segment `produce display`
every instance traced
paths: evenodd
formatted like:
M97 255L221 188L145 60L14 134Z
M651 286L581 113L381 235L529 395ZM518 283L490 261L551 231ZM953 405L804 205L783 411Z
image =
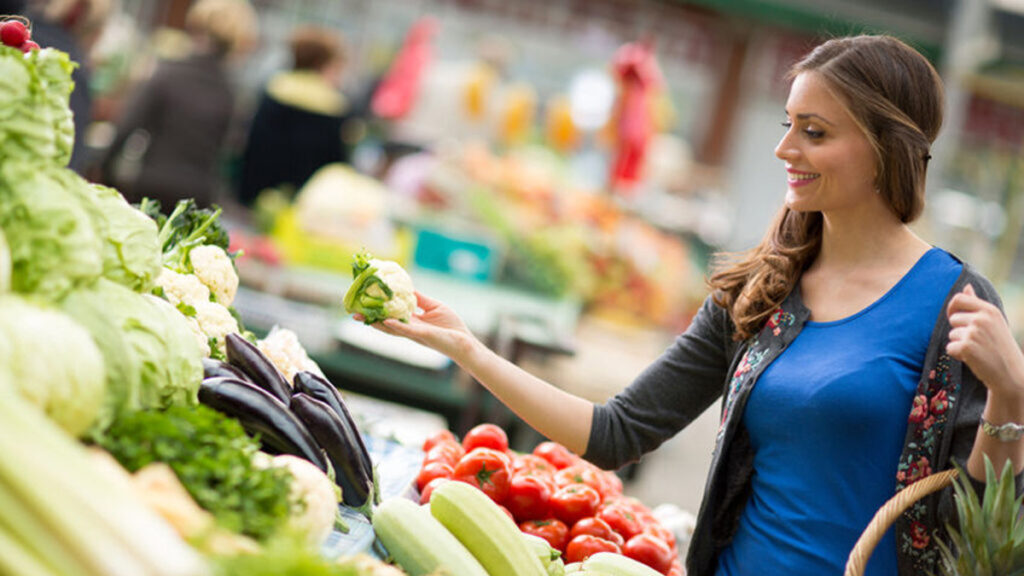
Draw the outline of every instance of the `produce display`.
M108 575L204 576L424 574L560 575L574 546L529 534L516 522L574 521L574 529L621 499L621 485L554 444L538 448L532 456L510 453L504 432L493 426L480 426L458 443L449 431L432 441L418 484L429 510L404 496L381 501L377 467L341 392L309 357L293 331L278 326L262 339L245 329L232 307L239 285L229 238L217 207L201 208L188 199L165 211L149 200L130 206L116 190L89 183L67 168L72 134L68 104L72 63L60 51L30 46L30 26L9 19L0 28L0 194L0 451L0 574L77 576ZM417 305L410 276L396 263L360 254L354 259L354 290L343 299L367 324L391 317L407 321ZM380 547L328 560L324 545L345 531L355 509L378 531ZM636 561L592 571L638 575ZM560 487L554 462L579 473ZM636 533L663 537L646 525ZM630 554L632 539L623 539L622 552ZM601 482L599 493L583 479ZM580 505L578 491L591 498Z
M471 429L460 442L449 430L436 434L423 442L424 460L416 480L421 504L429 503L433 512L435 497L453 481L473 487L494 504L493 508L514 521L522 533L542 538L569 564L583 562L595 554L606 552L634 560L662 574L682 574L674 533L662 525L641 501L622 495L622 481L612 472L601 470L555 442L542 442L529 454L509 450L507 435L500 427L486 422ZM473 523L463 518L453 530Z

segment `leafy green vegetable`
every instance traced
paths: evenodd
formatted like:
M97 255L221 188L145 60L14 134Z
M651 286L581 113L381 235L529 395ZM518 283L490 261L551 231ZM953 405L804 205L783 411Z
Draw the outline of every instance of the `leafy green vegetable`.
M102 240L90 215L89 210L69 188L71 172L44 162L30 162L5 159L0 165L0 224L9 245L12 263L12 289L17 292L37 295L50 301L58 301L71 290L96 279L103 271Z
M163 411L142 411L121 415L97 441L127 469L133 472L153 462L163 462L169 465L198 504L213 514L221 526L265 541L286 524L290 510L289 495L291 476L287 470L279 468L260 468L253 465L253 457L259 448L257 441L249 437L237 421L203 405L191 407L174 406Z
M43 307L14 294L0 295L0 365L10 372L16 387L27 400L37 406L69 434L81 437L100 417L104 402L106 386L106 374L103 357L89 333L69 316L57 310Z
M4 234L2 228L0 228L0 294L6 293L10 290L11 280L11 262L10 251Z
M39 50L25 57L16 49L0 45L0 146L5 160L13 159L43 161L53 166L65 167L70 159L74 135L74 124L68 100L74 86L70 75L74 67L67 54L56 50Z
M89 183L69 172L69 190L76 193L92 215L97 232L102 242L103 276L138 292L148 292L153 288L156 278L161 273L161 254L157 238L157 227L151 219L129 204L120 193L111 188Z
M201 245L215 245L227 251L229 246L229 234L219 220L222 209L217 206L207 209L199 208L192 199L179 201L172 212L166 216L161 213L159 202L149 199L144 199L138 209L155 220L159 226L158 241L163 257L164 266L181 273L191 272L188 256L192 249Z
M107 409L111 417L127 410L164 407L176 404L197 405L197 391L202 378L201 351L185 317L166 301L151 295L140 294L106 279L100 279L92 286L72 292L62 303L62 309L89 331L100 348L107 365ZM109 422L100 422L101 427Z

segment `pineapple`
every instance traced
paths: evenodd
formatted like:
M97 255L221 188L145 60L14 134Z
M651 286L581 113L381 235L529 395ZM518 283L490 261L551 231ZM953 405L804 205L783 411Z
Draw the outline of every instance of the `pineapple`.
M985 459L986 477L986 486L982 505L965 471L961 470L958 479L954 484L959 522L958 529L947 525L950 541L949 547L940 540L940 574L944 576L1024 576L1024 516L1022 512L1022 500L1024 496L1015 497L1015 481L1011 462L1007 461L998 480L993 466L986 455Z

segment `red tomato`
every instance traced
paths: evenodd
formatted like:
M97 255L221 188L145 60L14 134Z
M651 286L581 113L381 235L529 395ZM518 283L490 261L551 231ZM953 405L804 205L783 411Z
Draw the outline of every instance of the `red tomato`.
M422 491L426 484L435 478L441 477L450 479L454 472L454 468L449 463L438 461L424 463L418 474L416 480L418 490Z
M560 551L564 551L568 542L569 530L565 524L557 519L551 517L541 520L531 520L520 523L519 527L522 532L543 538L555 549Z
M623 554L652 568L663 574L667 574L671 568L673 559L675 555L666 543L649 533L641 533L627 540L622 549Z
M603 493L606 498L610 496L621 496L623 491L623 483L620 477L613 471L605 471L604 474L605 486L605 490Z
M603 520L614 530L624 537L627 541L634 536L640 533L642 529L642 525L634 512L622 504L613 504L603 507L598 511L597 516Z
M606 552L621 553L621 548L616 544L610 541L588 534L581 534L571 539L567 545L564 560L565 563L580 562L584 561L592 555L599 552Z
M511 467L509 458L506 454L487 448L477 448L464 456L459 461L454 470L453 479L468 483L481 489L486 495L499 504L503 502L509 491L510 471Z
M517 521L522 521L543 518L548 515L549 507L549 501L554 491L554 486L547 480L540 476L524 474L513 474L509 487L509 493L505 501L506 507L510 510Z
M553 465L557 469L561 469L571 465L577 462L580 459L564 446L555 442L547 441L539 444L535 447L532 453L543 458Z
M506 434L503 429L494 424L485 423L476 426L466 433L463 439L462 445L465 451L469 452L476 448L482 447L504 452L508 452L508 439Z
M591 465L582 463L572 465L562 469L555 473L555 483L557 487L562 487L572 484L585 484L595 489L598 493L602 495L602 501L605 494L605 482L601 476L602 471Z
M655 519L651 522L644 524L642 529L642 533L649 533L666 543L671 549L676 549L677 545L675 534Z
M420 492L420 504L425 504L429 502L432 493L435 488L444 482L451 481L451 478L437 477L428 482Z
M422 450L427 453L434 445L444 442L448 442L458 444L459 442L451 431L446 429L443 429L433 434L426 439L423 444Z
M427 451L424 457L424 464L438 461L446 463L454 467L465 453L460 444L442 442L434 446Z
M572 484L558 489L552 496L550 500L553 515L569 525L573 525L580 519L594 515L601 500L600 494L592 488L584 484Z
M513 459L513 473L521 473L526 472L543 474L553 479L556 469L546 460L533 454L516 454Z
M614 542L620 546L624 544L624 538L616 532L603 520L597 517L592 516L580 519L570 530L570 538L583 534L589 534L595 536Z

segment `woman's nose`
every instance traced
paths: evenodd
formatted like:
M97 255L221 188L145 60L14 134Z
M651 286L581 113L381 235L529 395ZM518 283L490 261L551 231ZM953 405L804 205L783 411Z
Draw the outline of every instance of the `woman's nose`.
M774 152L777 158L787 161L791 161L798 152L792 144L792 142L788 132L782 138L776 146Z

